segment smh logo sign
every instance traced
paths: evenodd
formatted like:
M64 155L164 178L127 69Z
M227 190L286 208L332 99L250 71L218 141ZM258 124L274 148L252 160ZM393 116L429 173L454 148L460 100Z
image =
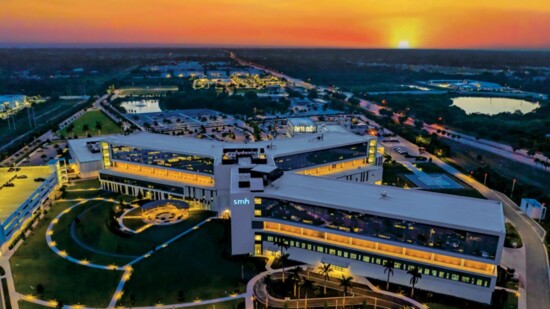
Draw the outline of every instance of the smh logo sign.
M243 198L245 199L234 199L233 201L233 205L250 205L250 200L247 198Z

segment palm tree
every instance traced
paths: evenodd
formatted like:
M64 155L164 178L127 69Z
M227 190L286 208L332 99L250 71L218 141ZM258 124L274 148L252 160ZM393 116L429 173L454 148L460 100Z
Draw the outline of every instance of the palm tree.
M294 283L294 297L296 297L297 293L297 285L301 282L300 273L302 270L303 269L299 266L297 266L291 270L291 275L290 277L291 279Z
M281 252L281 255L284 255L284 250L288 250L289 246L287 241L283 237L279 237L275 240L274 244L278 247Z
M282 268L282 281L284 284L285 280L285 265L287 262L289 258L289 254L283 254L285 255L281 255L279 258Z
M95 122L95 129L99 131L99 135L101 135L102 126L102 122L98 120L98 121Z
M345 309L345 302L347 293L347 289L352 287L352 283L353 277L350 276L346 277L343 275L342 274L342 278L338 280L340 280L340 286L344 288L344 293L343 306Z
M411 277L410 284L412 285L411 296L411 298L414 294L415 285L419 282L417 281L422 278L422 275L417 266L412 267L407 273L411 275Z
M88 136L89 129L89 125L88 124L84 124L82 128L82 130L86 132L85 135Z
M319 269L319 273L324 276L325 285L324 286L324 294L326 295L326 287L328 279L329 279L330 273L334 271L334 270L331 264L323 263L317 268Z
M314 283L313 281L308 279L304 276L303 278L302 276L302 282L301 287L305 289L305 308L307 308L307 302L308 294L308 290L313 290L314 288Z
M384 264L385 270L384 268L384 273L388 272L387 273L387 281L386 290L389 290L390 275L393 276L393 270L395 266L395 262L392 260L387 260Z
M66 132L68 133L69 137L74 130L75 126L73 123L72 123L70 123L66 128Z

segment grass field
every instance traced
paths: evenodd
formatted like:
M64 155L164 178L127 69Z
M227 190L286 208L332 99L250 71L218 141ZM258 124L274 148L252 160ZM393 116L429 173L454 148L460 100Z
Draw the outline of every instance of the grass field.
M265 261L261 259L245 258L226 258L223 253L228 240L224 224L230 223L215 219L173 243L169 247L134 265L134 271L132 276L126 284L121 303L127 306L136 306L153 305L160 301L164 304L193 301L198 298L203 300L227 296L234 292L241 293L245 291L245 283L257 273L264 270ZM244 271L244 280L241 280L241 271Z
M54 253L47 245L45 236L46 228L54 217L73 203L67 202L58 202L44 219L40 221L34 231L18 249L10 259L16 290L21 293L26 295L35 293L36 285L41 284L45 287L44 295L38 296L45 300L59 300L66 304L81 304L94 307L103 307L107 306L122 275L120 271L108 271L95 269L80 265L64 260Z
M76 135L79 137L86 137L88 133L92 136L123 133L122 132L121 128L113 121L101 111L97 110L93 110L87 112L73 122L74 126L74 129L72 133L67 132L67 127L61 130L60 130L59 134L67 137ZM96 128L96 122L101 122L101 130ZM88 131L84 130L84 125L88 125Z

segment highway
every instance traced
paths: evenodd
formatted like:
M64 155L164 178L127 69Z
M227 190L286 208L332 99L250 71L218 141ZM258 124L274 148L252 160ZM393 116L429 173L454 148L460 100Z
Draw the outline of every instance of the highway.
M499 201L502 203L505 217L515 226L521 236L527 253L525 262L526 268L526 273L521 275L524 279L524 283L526 294L521 297L526 297L527 308L534 309L550 308L550 286L548 257L543 238L545 233L538 225L520 213L517 205L502 193L490 189L469 176L462 173L434 156L432 156L432 162L443 169L471 186L488 199ZM290 77L278 72L274 72L259 65L239 60L235 55L236 60L248 65L251 65L259 69L265 70L280 77L284 77L288 80L299 81L298 79ZM360 106L367 110L376 113L383 107L365 100L360 100ZM418 146L400 137L396 137L400 142L400 147L406 146L407 150L411 153L417 153ZM376 123L369 119L370 123ZM311 85L302 81L300 82Z

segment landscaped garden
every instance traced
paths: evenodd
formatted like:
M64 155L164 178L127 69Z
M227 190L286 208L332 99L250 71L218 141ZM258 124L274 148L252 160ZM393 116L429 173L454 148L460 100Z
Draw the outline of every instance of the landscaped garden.
M129 208L129 202L135 198L98 190L86 191L97 187L97 181L83 181L67 187L65 198L85 197L89 200L73 201L57 201L35 228L31 235L21 245L10 260L17 292L47 301L59 301L66 305L82 305L92 307L107 307L123 275L122 270L94 268L93 265L122 267L142 256L147 256L132 265L133 273L123 289L120 304L150 306L158 304L159 300L166 304L197 301L245 293L246 281L265 269L265 259L245 257L234 257L230 255L230 221L217 219L205 220L217 215L213 212L191 209L188 217L181 222L163 226L154 225L137 234L125 234L113 229L111 217L117 208ZM216 304L217 308L239 308L243 306L243 299L237 299ZM31 298L24 298L21 307L25 309L34 309L39 305L28 302ZM50 234L52 246L61 252L56 253L47 243L46 234ZM77 260L69 261L60 255L66 255ZM169 240L179 236L173 243L165 244ZM48 233L48 227L52 223L52 228ZM201 227L196 225L204 221ZM213 307L204 305L204 309Z
M137 306L154 305L160 302L164 304L176 303L224 297L245 292L247 282L258 273L265 270L265 260L260 258L251 258L247 256L230 257L229 221L216 219L205 224L192 233L180 239L144 260L134 265L134 271L132 276L125 286L121 304L127 306Z
M59 131L59 135L66 137L71 137L75 136L82 137L93 136L122 133L121 127L112 120L100 110L92 110L87 112L66 127Z

